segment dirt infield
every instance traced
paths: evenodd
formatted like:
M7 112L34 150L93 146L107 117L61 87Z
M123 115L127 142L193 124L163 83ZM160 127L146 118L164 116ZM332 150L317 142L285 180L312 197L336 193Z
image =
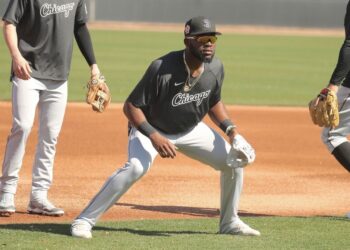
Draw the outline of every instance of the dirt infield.
M350 176L328 153L319 138L320 129L311 124L305 108L278 108L233 106L228 108L239 127L240 132L250 141L257 151L256 163L246 168L244 188L240 205L240 215L280 215L284 216L343 215L350 210ZM127 151L127 122L121 111L121 105L114 104L103 114L94 114L86 104L69 103L64 124L59 141L55 165L54 182L49 194L54 203L65 209L67 215L57 218L30 215L26 213L26 207L28 202L31 182L31 170L36 141L37 127L36 123L28 142L27 151L20 174L20 180L16 200L17 213L9 218L0 218L0 223L61 222L71 221L84 207L110 175L125 163ZM149 173L131 188L121 200L102 217L103 220L162 218L217 217L219 205L219 173L199 163L180 155L174 160L157 158ZM0 126L0 156L2 161L5 149L6 137L10 129L11 117L11 107L9 103L0 102L1 115Z

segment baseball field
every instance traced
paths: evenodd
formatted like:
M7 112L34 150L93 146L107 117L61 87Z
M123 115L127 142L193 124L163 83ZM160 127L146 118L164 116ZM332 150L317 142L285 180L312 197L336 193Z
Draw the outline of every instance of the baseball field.
M183 49L181 28L171 27L172 32L160 32L142 27L113 27L105 24L93 26L91 32L98 63L106 77L112 93L112 104L104 114L95 114L84 101L85 85L89 77L87 65L76 47L74 51L71 74L69 80L69 102L57 150L54 175L54 182L49 194L52 201L66 211L63 217L47 217L26 214L31 182L31 170L37 137L37 122L33 128L27 146L16 197L16 213L10 218L0 217L0 248L7 249L240 249L350 249L350 220L344 216L350 211L350 176L330 155L320 140L320 129L312 124L308 115L307 104L328 81L338 55L338 50L342 41L342 33L294 32L234 32L228 29L218 41L217 56L221 58L225 67L225 79L222 97L239 130L255 148L257 155L256 162L245 169L244 189L240 203L240 215L244 221L261 232L261 237L240 237L217 234L219 213L219 173L180 154L174 159L157 158L149 173L131 188L114 207L103 216L93 231L93 239L86 241L69 237L70 223L80 212L112 173L125 163L127 152L127 121L121 111L122 103L141 77L150 61L170 51ZM0 39L0 157L3 158L7 136L11 127L11 86L8 82L10 62L4 41ZM213 125L207 117L207 124Z

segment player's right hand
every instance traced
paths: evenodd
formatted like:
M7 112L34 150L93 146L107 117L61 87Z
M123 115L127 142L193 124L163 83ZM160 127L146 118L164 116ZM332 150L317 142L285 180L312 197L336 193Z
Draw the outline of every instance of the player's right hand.
M20 79L26 80L30 79L32 71L30 67L28 62L21 56L17 57L15 57L14 56L12 65L15 76L19 78Z
M154 147L162 158L173 158L176 156L176 152L175 145L172 143L166 138L157 132L153 133L149 136L149 137Z

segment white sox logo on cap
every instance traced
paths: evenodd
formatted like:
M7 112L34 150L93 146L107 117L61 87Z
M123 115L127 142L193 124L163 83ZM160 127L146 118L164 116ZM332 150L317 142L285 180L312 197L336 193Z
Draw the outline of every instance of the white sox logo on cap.
M211 24L209 20L207 19L203 19L202 23L203 21L203 25L204 27L209 29L211 26Z
M184 34L186 37L191 36L197 36L201 35L210 34L221 35L221 33L216 31L216 29L215 25L209 18L201 16L197 16L199 17L194 17L186 22L185 25Z
M190 33L190 27L191 26L187 25L186 24L184 32L186 35Z

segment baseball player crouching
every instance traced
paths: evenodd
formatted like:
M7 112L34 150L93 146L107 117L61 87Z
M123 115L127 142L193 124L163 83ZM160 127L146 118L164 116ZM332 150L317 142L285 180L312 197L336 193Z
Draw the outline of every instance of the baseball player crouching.
M214 130L202 122L203 117L207 114L227 135L231 143L239 135L234 125L229 118L221 98L221 92L224 76L224 69L220 60L214 56L217 38L221 33L217 32L214 23L207 18L202 16L193 18L185 23L184 38L185 49L171 52L153 61L150 65L142 78L127 99L124 105L124 112L130 122L128 159L123 167L110 176L102 188L81 213L73 222L71 228L72 236L84 238L92 238L91 230L101 215L117 202L126 191L149 170L157 154L164 158L175 158L178 151L209 166L221 172L221 204L219 233L228 234L259 236L260 232L250 227L239 219L238 212L238 206L243 184L243 167L232 168L225 162L231 149L230 144Z

